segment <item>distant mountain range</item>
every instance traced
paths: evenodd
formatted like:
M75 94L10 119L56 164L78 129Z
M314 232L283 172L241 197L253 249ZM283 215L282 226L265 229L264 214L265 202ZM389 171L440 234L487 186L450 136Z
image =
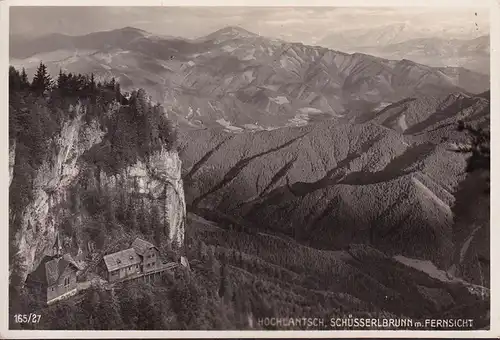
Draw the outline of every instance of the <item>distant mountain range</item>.
M418 29L406 23L396 23L368 29L339 30L328 34L318 41L318 45L350 53L365 53L388 59L409 59L426 65L438 67L451 66L460 66L489 75L489 64L490 36L486 34L479 36L465 30L447 32L440 29L438 34L436 28ZM442 38L447 36L452 38Z
M396 59L407 58L427 65L440 67L445 66L455 66L459 65L465 68L485 74L490 74L490 35L468 40L433 38L426 38L414 39L398 43L379 46L361 46L348 48L347 51L354 51L366 53L389 59Z
M229 131L238 132L245 130L267 130L279 127L304 125L311 121L344 117L350 114L376 108L382 103L394 103L411 96L446 95L454 92L479 93L489 89L489 77L463 68L451 67L430 67L407 59L390 60L359 53L349 54L322 47L317 47L266 38L237 27L227 27L195 40L156 36L135 28L127 27L122 29L94 33L83 36L69 36L55 33L32 41L19 38L10 40L11 65L27 67L28 73L33 73L40 61L46 63L50 72L56 76L60 68L73 72L94 73L99 77L117 76L125 88L144 87L156 101L161 102L180 125L193 128L221 126Z

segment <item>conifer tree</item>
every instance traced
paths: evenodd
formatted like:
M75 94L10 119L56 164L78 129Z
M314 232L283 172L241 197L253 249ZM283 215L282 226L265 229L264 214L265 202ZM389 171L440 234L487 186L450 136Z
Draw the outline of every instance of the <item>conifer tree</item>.
M117 210L117 218L123 223L124 221L125 223L128 218L128 206L126 198L125 190L121 190L119 194L119 206Z
M138 220L137 211L132 199L130 199L127 210L129 222L130 226L132 230L138 230Z
M155 241L157 245L160 245L162 240L162 233L163 229L161 224L160 215L158 208L159 207L153 206L151 213L151 225L150 227L155 237Z
M144 89L140 88L136 93L135 110L135 111L138 116L142 116L146 114L148 110L148 105L147 97L146 93Z
M34 76L31 86L33 91L38 95L42 95L47 91L49 91L52 87L53 82L51 77L49 76L46 65L45 65L41 62Z
M219 290L219 297L223 298L226 302L230 302L233 298L233 289L230 281L228 275L228 270L227 265L223 265L221 273L221 278Z
M21 73L21 90L25 90L29 89L30 85L30 83L27 75L26 72L25 68L23 66Z
M198 251L198 256L200 261L204 261L207 257L207 248L206 244L202 241L200 241Z
M162 241L162 232L161 228L155 228L157 229L153 229L155 243L157 246L161 245Z
M114 85L115 97L116 101L121 102L122 100L121 87L119 83L117 83Z
M21 77L18 71L12 66L10 66L9 69L9 90L10 92L14 92L19 91L19 90L21 86Z
M59 88L59 89L63 88L65 75L62 70L63 69L60 69L58 77L56 83L57 81L57 88Z
M90 90L91 94L94 94L96 90L96 84L95 80L94 73L91 73L90 82Z
M107 194L106 197L107 200L106 205L107 210L106 211L106 217L107 221L111 227L115 227L114 226L116 222L116 215L115 204L111 194Z

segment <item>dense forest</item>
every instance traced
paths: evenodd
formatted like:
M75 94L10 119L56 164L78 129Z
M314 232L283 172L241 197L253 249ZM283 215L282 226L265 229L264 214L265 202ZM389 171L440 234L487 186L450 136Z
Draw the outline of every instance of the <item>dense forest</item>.
M192 221L187 225L183 253L191 262L191 270L181 267L166 273L154 283L136 282L123 283L110 290L93 287L77 299L71 299L49 306L20 286L13 271L10 289L11 315L18 313L34 313L42 315L39 324L11 324L11 328L76 330L81 329L109 330L132 329L273 329L285 327L264 326L255 321L265 317L317 317L328 321L331 316L385 317L404 316L416 318L437 312L434 300L423 298L419 285L450 293L465 305L475 305L470 310L481 313L488 308L486 302L460 297L467 295L463 286L446 286L417 271L413 271L384 257L369 247L351 247L349 260L342 260L346 253L314 249L284 238L266 236L243 228L210 228ZM64 123L82 113L87 125L97 123L106 131L104 140L83 155L85 162L93 165L71 189L70 201L61 207L60 230L63 235L80 240L86 233L99 249L124 235L143 237L160 245L161 252L173 257L178 256L166 243L162 243L161 212L156 208L149 209L124 195L84 184L101 170L111 175L162 147L176 149L177 132L160 105L152 103L143 89L124 94L117 79L96 80L94 75L71 74L61 71L56 79L49 77L45 65L41 64L31 82L24 70L9 69L9 143L15 146L16 158L10 190L10 236L16 231L16 215L32 198L32 180L38 170L49 157ZM468 171L489 170L489 133L460 124L458 128L472 134L471 147L460 151L470 153ZM450 306L450 316L473 317L469 311L455 312ZM11 266L15 266L15 249L11 249ZM85 217L84 228L75 216ZM305 329L299 325L291 329Z

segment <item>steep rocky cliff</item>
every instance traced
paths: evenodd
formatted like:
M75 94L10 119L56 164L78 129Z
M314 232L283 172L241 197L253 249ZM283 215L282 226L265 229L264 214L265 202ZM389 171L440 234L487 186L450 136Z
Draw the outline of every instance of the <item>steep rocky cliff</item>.
M100 185L116 191L125 190L127 194L137 196L137 202L144 205L149 209L154 205L159 207L163 217L164 230L167 232L168 240L179 245L183 244L184 238L184 223L186 212L183 184L181 177L181 161L176 151L168 151L162 148L159 152L155 152L145 161L139 160L134 164L128 167L118 175L108 176L103 170L99 175Z
M12 181L13 173L13 172L15 161L15 155L16 145L14 140L13 142L10 146L9 144L9 186Z
M26 206L12 208L10 218L13 223L13 247L16 251L19 264L19 275L23 281L29 272L35 269L45 254L50 256L57 235L62 233L64 221L70 221L72 230L85 227L91 220L84 210L76 212L69 209L75 187L88 186L88 178L84 175L90 171L94 174L94 186L100 189L99 193L124 193L127 200L132 199L136 202L147 200L158 206L163 217L161 223L168 226L169 235L167 239L178 244L183 244L185 208L181 176L181 162L176 151L167 151L166 147L155 151L143 159L138 159L135 164L129 164L117 174L109 175L82 157L88 150L102 142L108 130L95 120L89 121L85 119L84 108L78 105L70 108L73 118L65 120L59 134L52 138L52 148L40 167L36 170L32 179L32 194ZM68 249L80 254L86 251L86 239L80 238L81 232L74 232L63 236ZM10 184L16 175L16 151L15 144L11 143L10 154ZM68 219L72 211L76 218ZM104 225L97 227L104 229Z

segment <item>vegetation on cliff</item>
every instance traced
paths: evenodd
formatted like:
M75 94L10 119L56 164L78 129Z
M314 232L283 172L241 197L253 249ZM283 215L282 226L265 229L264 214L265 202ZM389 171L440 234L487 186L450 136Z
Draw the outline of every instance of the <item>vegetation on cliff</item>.
M158 230L165 230L156 208L149 211L146 206L137 204L132 198L89 183L94 183L101 170L112 175L140 160L145 161L148 155L160 149L171 151L176 149L176 130L161 106L152 102L143 88L124 94L115 78L97 81L93 74L87 75L67 73L61 70L57 78L53 80L41 62L31 82L24 69L20 71L11 66L9 72L9 145L15 156L12 166L12 181L9 188L10 280L12 297L11 304L16 305L15 296L20 295L23 278L19 273L25 271L16 240L16 235L23 226L26 210L41 190L52 196L49 188L39 186L47 185L40 178L49 178L43 172L57 164L57 152L65 141L61 134L65 126L79 119L86 131L104 136L101 142L88 149L81 145L69 145L69 152L78 147L82 155L77 163L79 176L65 187L61 197L67 197L48 207L58 212L50 214L55 226L63 236L66 251L75 251L91 240L98 249L114 237L125 232L139 233L152 240L155 236L159 239ZM30 230L38 237L46 226L29 225Z
M48 75L45 64L41 63L31 83L23 68L21 72L10 66L9 71L9 141L11 146L15 145L15 160L12 183L10 187L10 202L11 216L23 209L32 198L33 180L42 163L48 161L57 142L63 123L76 115L75 106L84 114L85 120L89 123L96 119L107 133L104 142L98 145L86 155L87 160L104 169L116 172L161 147L171 149L175 148L176 130L159 104L152 103L144 90L140 89L129 94L123 94L117 81L113 78L108 81L96 81L93 74L85 75L60 72L56 81ZM15 220L11 226L16 227Z

